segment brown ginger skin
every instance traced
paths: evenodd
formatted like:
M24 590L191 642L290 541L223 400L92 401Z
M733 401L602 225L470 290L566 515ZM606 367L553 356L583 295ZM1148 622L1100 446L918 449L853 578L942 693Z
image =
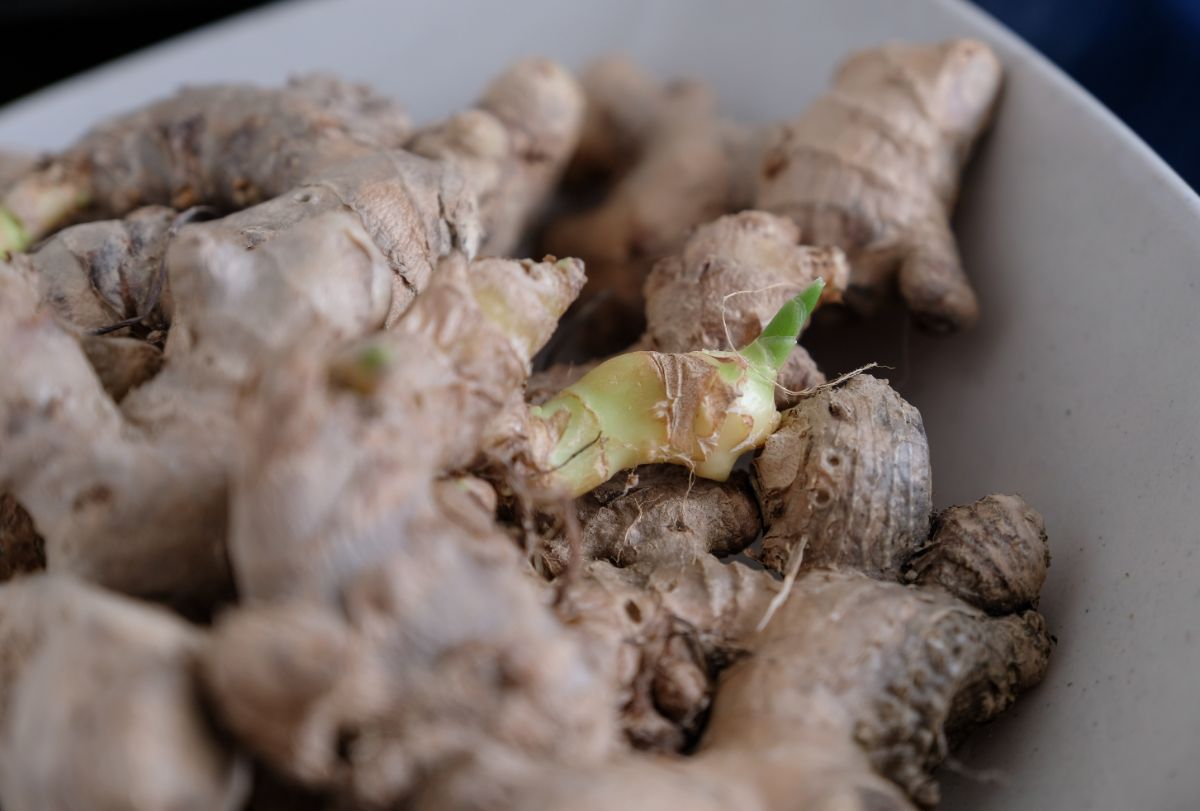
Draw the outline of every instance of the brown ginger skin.
M881 380L862 373L838 387L819 390L788 411L755 460L755 483L766 527L760 558L769 569L786 572L794 554L800 554L804 569L840 563L877 577L895 579L914 548L927 538L932 510L929 452L920 414Z
M49 343L39 353L19 359L30 387L41 373L35 359L61 354L59 381L84 408L71 417L61 412L36 425L21 423L18 449L45 452L42 442L53 433L64 464L28 468L17 450L0 465L0 486L12 490L48 538L51 568L66 568L119 589L147 596L207 602L227 592L231 580L225 549L230 455L244 429L236 410L243 391L285 346L350 338L395 322L426 285L441 257L458 247L474 252L482 232L475 199L451 161L435 162L403 151L372 148L347 163L338 164L288 193L216 221L188 226L171 242L165 265L173 318L165 367L154 375L155 363L127 346L105 342L87 351L109 392L94 386L69 338L48 335L63 330L43 319L11 321L17 332L44 331ZM497 109L519 108L523 102L555 113L554 99L571 94L570 80L556 68L542 64L531 72L519 66L500 78L494 101ZM140 470L152 486L130 487L120 465L97 460L109 452ZM20 413L29 406L19 386L0 399L0 413ZM523 206L533 206L537 183L547 183L553 170L532 169ZM39 266L23 261L9 273L40 285ZM37 304L14 286L13 310L32 314ZM121 267L120 278L144 281L154 263L142 262L137 273ZM100 270L94 256L71 281L77 285ZM80 454L68 454L65 437L87 436ZM129 225L121 224L99 243L111 249ZM564 156L570 144L556 142ZM110 400L121 397L119 413ZM505 160L526 159L513 152ZM538 121L522 122L536 131Z
M594 762L606 754L614 738L608 689L578 652L576 639L555 621L534 579L520 566L520 552L488 522L447 518L443 472L466 464L475 454L484 418L522 384L531 356L546 339L583 282L582 266L571 260L541 263L454 258L443 263L429 288L395 329L325 354L295 353L264 378L248 423L259 440L244 456L233 482L232 559L245 605L222 619L206 657L205 680L218 712L241 741L280 772L307 785L334 791L356 803L392 804L405 800L426 778L486 751L539 761ZM309 665L299 683L289 684L290 661L307 661L317 651L342 663L336 668ZM303 503L282 522L280 509Z
M598 658L609 658L615 645L628 684L645 671L646 650L662 651L662 639L686 639L692 673L701 672L710 652L725 650L732 662L719 677L708 721L695 753L681 762L619 756L602 767L527 771L515 778L507 808L559 808L603 809L617 806L776 809L905 809L936 804L939 791L929 772L947 756L947 738L995 716L1044 675L1051 642L1040 615L1030 612L992 617L938 589L916 589L867 577L848 568L803 573L762 630L757 630L781 585L766 573L709 558L680 566L662 562L648 572L593 562L578 587L578 606L568 602L569 619ZM477 808L468 779L462 789L451 780L429 792L438 799L428 807ZM651 670L654 680L664 667L688 673L679 660L659 653ZM674 629L674 633L635 631L634 620L644 626Z
M234 477L234 503L229 542L241 596L251 600L304 596L335 599L343 579L383 558L410 533L443 520L428 504L430 489L441 474L465 467L476 454L487 419L518 389L528 374L530 362L582 285L583 267L575 259L546 262L482 259L469 263L459 255L444 260L430 287L394 329L337 349L331 356L300 351L283 361L262 382L257 397L243 417L260 440L242 456ZM308 507L280 528L278 515L302 493ZM387 490L375 483L381 469L395 471ZM409 448L402 459L395 458L395 448ZM426 382L418 389L410 385L416 378ZM334 467L337 459L344 459L345 469Z
M207 601L229 589L230 577L224 542L228 494L228 459L244 432L235 407L243 388L276 353L303 340L318 343L356 335L382 324L389 306L391 270L354 219L346 214L329 214L314 221L314 228L298 231L252 253L227 250L201 230L174 241L170 257L176 321L168 346L169 363L154 379L126 396L118 407L101 385L75 339L40 304L29 277L12 267L0 268L0 324L7 330L0 342L7 385L0 399L5 451L0 461L0 488L9 491L31 515L46 540L48 566L136 594L180 601Z
M940 586L961 599L993 614L1010 613L1036 604L1050 563L1045 527L1040 515L1017 495L990 495L971 504L952 507L939 514L935 519L929 546L919 551L909 562L905 575L908 581L921 585Z
M401 108L364 87L317 75L293 79L286 87L269 89L240 85L184 88L176 95L99 124L69 149L43 163L11 185L3 201L35 241L86 210L101 217L121 216L141 205L160 204L180 209L203 203L231 211L283 194L307 179L378 148L397 148L409 132L409 119Z
M960 39L929 45L894 43L852 54L837 71L831 91L812 104L801 116L777 129L763 155L754 207L794 218L806 243L838 246L848 254L852 271L846 302L865 311L874 310L895 284L918 323L939 332L969 328L978 318L978 303L962 267L950 224L961 172L973 145L990 120L1002 79L1001 64L988 46L976 40Z
M0 797L5 809L87 808L102 811L159 811L171 808L200 808L229 811L241 808L249 789L247 765L213 729L192 678L201 644L200 633L166 613L60 576L37 576L0 586Z
M244 249L252 249L329 211L351 210L387 259L395 274L389 325L395 322L426 284L439 259L455 249L474 256L487 236L486 251L503 254L513 250L519 233L546 200L576 142L582 111L582 92L565 70L546 60L525 60L504 71L488 88L479 106L414 139L410 152L396 148L409 138L407 127L393 120L398 111L362 88L312 76L279 91L239 87L191 91L106 124L97 131L129 140L123 160L148 160L146 170L112 170L141 197L153 200L163 196L153 190L157 171L175 171L152 150L144 157L134 150L149 136L138 128L150 126L194 108L215 120L240 121L252 99L272 99L251 116L261 126L249 127L245 149L268 150L273 159L256 163L253 171L271 173L270 193L225 201L217 191L196 198L224 210L272 198L203 227L215 238ZM53 252L48 293L85 285L91 279L112 280L111 257L122 257L119 277L137 294L162 282L160 242L126 244L142 222L135 217L133 222L85 225L67 246L84 276L72 276L61 247ZM242 170L235 155L216 158L214 167L200 161L184 161L186 170L200 176L193 185L217 188ZM279 127L319 124L323 136L305 142L303 156L276 155L270 147ZM91 151L110 149L89 136L45 171L56 176L66 171L58 164L96 162ZM26 178L32 188L46 180L41 174ZM169 278L160 300L169 308ZM220 145L203 139L203 149L219 151ZM204 134L219 142L221 133L214 129ZM77 306L70 295L59 310ZM122 213L129 206L113 204L112 211Z

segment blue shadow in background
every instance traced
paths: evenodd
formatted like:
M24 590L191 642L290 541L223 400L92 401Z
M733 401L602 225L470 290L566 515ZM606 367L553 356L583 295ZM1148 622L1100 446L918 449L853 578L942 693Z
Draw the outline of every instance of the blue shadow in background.
M975 0L976 4L1007 25L1062 68L1130 126L1174 168L1194 189L1200 189L1200 0Z

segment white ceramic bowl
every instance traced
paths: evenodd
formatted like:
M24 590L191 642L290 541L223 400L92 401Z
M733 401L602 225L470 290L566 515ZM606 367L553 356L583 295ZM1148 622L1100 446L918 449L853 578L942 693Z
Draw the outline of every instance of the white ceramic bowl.
M944 506L995 491L1018 491L1046 515L1054 559L1042 606L1058 641L1047 680L1004 719L980 731L956 757L963 768L945 771L947 809L1200 809L1200 330L1200 200L1118 121L1021 42L974 9L953 0L763 0L749 4L703 0L550 0L435 2L370 0L311 0L272 7L136 55L23 100L0 114L0 144L47 148L64 144L101 116L166 93L181 83L229 79L277 82L296 70L323 68L368 81L404 100L419 119L429 119L469 102L486 77L517 56L536 51L576 65L601 52L622 49L663 74L689 72L713 82L734 114L758 121L793 115L824 86L834 64L847 50L891 38L934 39L970 33L995 45L1010 76L997 124L968 175L956 224L965 260L982 300L983 321L969 336L936 340L908 332L901 319L886 320L882 339L857 353L895 366L888 374L923 411L932 446L936 501ZM964 775L993 769L1003 775L998 783Z

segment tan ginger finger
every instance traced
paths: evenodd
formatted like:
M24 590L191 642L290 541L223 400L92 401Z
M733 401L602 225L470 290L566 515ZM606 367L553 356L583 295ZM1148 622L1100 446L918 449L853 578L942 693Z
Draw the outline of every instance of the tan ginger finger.
M919 551L907 565L906 580L925 586L938 585L964 601L993 614L1009 613L1036 605L1051 560L1042 517L1017 495L992 495L968 505L951 507L936 516L929 546Z
M851 567L879 577L896 578L912 553L926 542L932 510L929 451L920 414L883 381L862 373L839 387L817 391L786 412L778 430L769 438L754 463L755 483L766 527L760 559L769 568L783 573L792 563L793 555L801 555L803 568L830 566Z
M554 619L541 595L541 585L521 570L520 553L502 536L470 536L442 530L444 522L432 521L423 535L404 538L393 556L360 573L343 595L345 610L304 600L242 607L222 618L205 656L204 679L219 717L241 743L288 779L336 793L350 805L389 806L412 798L431 777L491 754L500 762L564 764L600 763L616 743L610 687L579 653L577 639ZM448 578L461 586L454 589L430 588Z
M0 679L0 799L5 809L86 808L102 811L158 811L165 808L203 808L225 811L241 808L249 790L249 765L233 750L213 726L192 679L201 645L200 634L173 616L60 576L39 576L0 586L0 646L6 659Z
M468 464L477 453L487 419L502 407L528 376L530 359L545 341L582 284L582 267L575 259L540 263L485 258L471 263L456 255L443 262L430 287L393 331L344 347L329 358L299 352L262 381L260 397L246 417L259 441L247 447L235 481L231 547L241 595L249 599L276 599L296 593L331 598L350 574L390 555L390 549L408 533L403 527L439 519L424 501L435 477ZM390 470L387 487L367 484L379 478L379 470ZM283 504L305 503L304 510L290 509Z
M526 59L515 64L491 83L474 109L457 114L442 124L415 134L408 148L425 157L456 162L478 202L485 238L481 249L484 254L506 256L515 251L533 217L544 207L578 140L583 116L583 91L566 70L546 59Z
M933 45L891 44L853 54L838 70L831 89L798 118L782 126L763 155L755 206L794 218L805 242L835 245L846 251L852 267L848 303L869 312L889 293L899 270L900 289L918 322L936 330L955 330L970 327L978 316L977 303L963 273L949 228L949 220L957 195L961 171L976 139L987 125L1000 88L1002 69L992 50L978 40L960 39Z
M847 572L813 572L802 578L763 632L744 643L756 654L736 662L723 676L696 766L701 769L708 753L743 750L757 745L773 748L794 740L852 740L864 749L872 766L901 786L919 805L937 804L937 787L929 771L947 755L944 732L985 720L1007 708L1020 692L1036 684L1044 674L1051 641L1039 614L993 619L942 593L914 590ZM781 807L787 795L781 793L770 806Z
M309 227L251 253L222 246L201 229L176 239L169 262L177 307L165 369L114 406L76 342L39 306L33 284L10 267L3 272L0 299L9 333L0 340L4 386L0 391L0 425L8 426L0 469L0 489L8 490L29 513L45 539L49 565L130 593L204 604L231 586L225 547L229 455L243 440L244 427L235 407L243 391L275 354L302 341L320 342L357 335L381 325L389 305L391 271L352 217L340 213L314 219Z
M636 162L665 111L714 105L711 91L704 85L689 79L662 84L624 56L610 55L586 65L579 77L586 101L585 113L579 142L568 169L568 178L576 182L619 176Z
M609 346L592 339L585 348L595 354L614 351L635 338L643 306L641 287L655 260L677 250L691 229L718 216L747 207L753 199L752 184L760 147L756 134L717 116L714 99L698 87L672 96L666 89L658 118L646 136L637 161L599 205L579 213L566 215L548 225L543 245L552 254L578 256L589 266L589 283L582 294L577 329L590 333L610 328L613 322L630 324L628 333L615 333ZM593 306L597 312L584 315L587 308Z
M979 308L977 298L963 269L960 255L948 222L930 223L925 230L914 233L902 258L897 277L900 294L911 311L918 314L919 322L926 329L936 332L950 332L972 325L978 320Z
M391 806L411 799L433 775L448 773L490 751L502 761L573 764L600 762L615 744L612 690L579 653L577 639L554 618L542 596L543 587L521 568L519 550L492 529L465 534L435 514L423 525L396 530L387 556L345 579L339 605L309 601L259 602L230 612L218 624L205 656L204 679L218 714L243 744L288 778L335 793L353 805ZM491 786L480 781L475 786L486 793ZM452 589L435 587L448 582L458 584ZM386 530L361 526L362 533Z
M185 88L175 95L100 124L64 152L40 164L8 187L0 209L11 233L0 245L0 250L19 250L86 212L102 216L119 216L141 205L156 203L184 209L204 202L225 210L237 209L287 192L305 179L376 149L400 147L409 130L408 118L400 108L361 85L348 84L324 75L296 78L283 88L266 89L242 85Z
M408 798L428 775L450 769L488 748L537 761L595 762L613 742L611 703L605 686L579 657L574 640L551 615L540 584L521 566L521 553L487 521L460 520L439 475L471 459L484 416L504 402L528 375L528 363L582 283L582 268L574 261L539 263L455 257L442 264L430 288L394 330L351 345L326 358L303 352L263 378L256 410L248 418L256 440L248 445L235 480L231 545L240 593L249 605L232 613L218 629L205 671L217 710L241 740L281 772L310 785L328 788L358 804L394 804ZM346 666L318 672L301 694L287 684L288 661L308 658L324 627L341 628L328 636L362 646L341 657ZM300 600L327 618L290 632L269 630ZM251 622L271 643L261 655L258 646L233 629ZM431 588L453 580L454 589Z

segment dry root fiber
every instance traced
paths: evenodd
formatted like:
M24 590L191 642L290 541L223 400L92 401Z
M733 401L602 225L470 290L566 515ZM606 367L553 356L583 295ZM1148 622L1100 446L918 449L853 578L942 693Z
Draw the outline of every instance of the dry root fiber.
M799 226L805 243L840 246L850 259L852 274L846 301L865 311L873 310L896 284L916 319L926 327L941 331L969 328L978 318L978 305L962 266L948 220L957 195L961 171L975 141L989 122L1001 83L1002 69L991 49L980 41L962 39L931 45L891 44L853 54L838 70L831 91L812 104L799 118L778 128L767 140L757 183L755 207L791 217Z

